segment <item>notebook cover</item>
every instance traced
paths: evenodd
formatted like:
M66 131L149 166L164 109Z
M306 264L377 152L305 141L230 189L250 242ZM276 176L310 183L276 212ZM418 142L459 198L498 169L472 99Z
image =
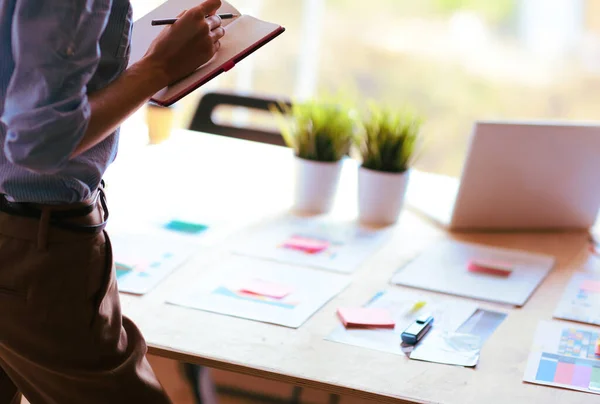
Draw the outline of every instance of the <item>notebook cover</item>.
M244 50L222 65L216 67L214 71L204 76L198 81L183 90L168 98L162 98L152 97L151 101L161 106L170 106L198 88L225 72L230 70L242 60L283 33L286 29L280 25L279 29L257 42L252 46Z

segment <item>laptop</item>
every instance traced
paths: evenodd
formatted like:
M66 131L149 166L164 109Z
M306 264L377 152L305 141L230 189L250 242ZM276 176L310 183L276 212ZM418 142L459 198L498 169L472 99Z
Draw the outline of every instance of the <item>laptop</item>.
M596 221L600 205L600 125L579 123L503 122L475 122L465 164L460 179L412 170L406 197L406 205L453 231L570 230L589 230Z

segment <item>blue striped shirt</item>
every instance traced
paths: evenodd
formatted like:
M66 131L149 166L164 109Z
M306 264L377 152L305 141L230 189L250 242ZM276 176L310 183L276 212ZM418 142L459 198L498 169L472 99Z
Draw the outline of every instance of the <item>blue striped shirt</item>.
M129 0L0 0L0 192L16 201L46 203L72 203L84 200L97 188L106 169L117 155L118 131L93 148L73 159L68 158L85 134L90 117L88 95L104 87L116 78L127 66L132 19L132 12Z

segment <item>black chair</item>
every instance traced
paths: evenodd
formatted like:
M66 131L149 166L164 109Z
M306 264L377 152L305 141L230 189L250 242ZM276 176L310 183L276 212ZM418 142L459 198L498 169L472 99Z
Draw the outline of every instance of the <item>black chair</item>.
M219 135L264 143L281 146L286 146L284 140L279 132L264 130L248 127L239 127L219 124L214 121L213 116L217 107L221 106L242 107L251 110L270 111L271 105L283 112L280 103L291 107L291 102L287 99L283 98L265 97L260 97L253 95L240 94L234 93L210 92L202 96L188 129L198 131Z

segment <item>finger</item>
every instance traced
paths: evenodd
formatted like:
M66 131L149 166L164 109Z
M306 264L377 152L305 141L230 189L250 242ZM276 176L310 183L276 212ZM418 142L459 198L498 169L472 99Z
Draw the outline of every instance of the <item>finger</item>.
M216 29L219 27L221 27L222 23L221 19L218 15L214 15L206 18L206 23L208 24L209 28L211 31Z
M212 39L215 43L219 41L225 35L225 31L223 27L220 27L216 29L211 31L210 34L210 35Z
M221 0L206 0L197 6L198 12L201 12L203 16L215 14L219 7L221 7Z
M213 44L213 50L215 54L220 48L221 46L221 43L218 41Z
M175 17L179 18L182 17L187 11L188 10L184 10Z

